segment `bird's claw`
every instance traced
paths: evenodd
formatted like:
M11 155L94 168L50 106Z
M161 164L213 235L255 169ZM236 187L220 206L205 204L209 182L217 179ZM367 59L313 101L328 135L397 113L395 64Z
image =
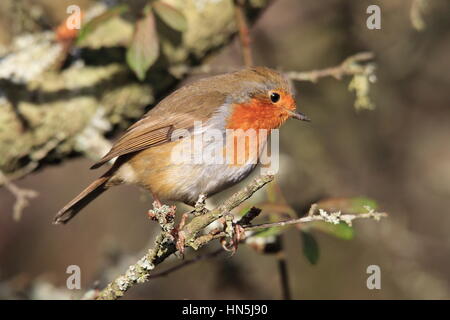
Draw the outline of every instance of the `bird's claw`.
M228 251L234 254L236 251L240 242L245 239L245 229L239 224L234 224L232 220L232 215L230 215L225 217L224 225L225 229L226 237L221 238L220 242L224 250Z
M186 223L189 213L184 213L181 217L181 219L179 225L172 230L171 233L174 238L176 248L180 253L183 257L184 256L185 246L185 237L184 233L182 229L183 229Z

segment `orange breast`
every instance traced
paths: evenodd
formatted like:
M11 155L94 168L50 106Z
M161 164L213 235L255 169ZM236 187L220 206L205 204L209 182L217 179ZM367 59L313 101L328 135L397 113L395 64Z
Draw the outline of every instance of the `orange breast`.
M266 129L268 130L278 128L287 120L289 116L285 110L274 105L268 101L254 98L247 103L241 104L236 104L234 107L233 112L228 121L227 125L227 129L241 129L245 130L252 129L258 130L259 129Z
M287 120L289 116L286 111L279 107L274 105L268 101L255 98L244 104L236 104L230 117L227 123L227 129L237 130L241 128L244 132L235 132L235 136L232 143L227 145L225 151L229 158L231 153L232 165L242 165L248 160L255 157L258 158L262 147L259 140L260 130L263 129L267 130L266 136L270 134L270 130L278 128ZM249 129L255 130L256 136L255 144L251 144L245 133ZM238 161L239 154L243 157ZM245 159L244 163L241 159Z

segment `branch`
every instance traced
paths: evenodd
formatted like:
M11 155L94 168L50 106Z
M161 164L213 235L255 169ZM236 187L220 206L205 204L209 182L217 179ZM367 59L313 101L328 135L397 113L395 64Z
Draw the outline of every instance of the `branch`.
M282 299L285 300L291 300L292 296L289 284L289 275L287 265L286 254L282 238L281 237L279 238L280 244L280 248L281 250L276 255L278 270L280 278L280 282L282 291Z
M299 81L307 81L315 83L321 78L328 77L333 77L339 80L346 76L353 76L352 80L349 85L349 91L355 91L356 97L354 105L355 109L374 109L375 105L371 100L369 96L369 84L376 82L375 67L374 63L361 64L374 58L374 54L370 52L362 52L349 57L337 66L319 70L315 70L307 72L294 72L296 71L287 72L286 75L290 80Z
M384 217L388 217L388 214L384 212L375 212L371 207L365 207L368 211L367 213L353 214L341 214L341 211L329 213L322 209L317 209L317 204L312 204L308 212L307 216L300 218L270 223L266 223L254 225L248 224L242 224L242 222L245 218L245 216L238 222L236 224L241 226L243 232L272 228L277 227L282 227L292 225L298 225L316 221L323 221L328 223L337 224L343 222L352 227L353 220L358 219L373 219L377 221ZM196 242L202 245L214 239L219 239L227 236L227 232L213 232L209 233L196 239ZM258 233L251 233L245 235L242 240L251 238ZM250 214L253 210L258 208L253 208L249 212Z
M236 23L238 28L241 47L244 64L247 68L253 65L253 59L252 55L250 33L247 22L245 14L245 5L244 0L234 0L235 11L235 15Z
M343 76L351 75L366 74L373 71L373 65L368 65L364 66L359 63L364 62L371 61L374 57L374 54L370 52L362 52L349 57L337 66L323 69L319 70L314 70L305 72L301 72L291 71L285 73L288 78L292 80L299 81L307 81L315 83L321 78L328 77L333 77L338 80L342 79Z
M104 289L99 292L97 299L104 300L114 300L119 298L124 295L127 290L138 283L143 283L148 281L152 271L155 267L177 251L175 242L169 228L165 228L157 237L155 247L146 254L136 263L130 266L125 273L117 278ZM200 242L196 242L196 235L211 223L228 213L250 197L257 191L275 178L271 176L262 176L253 180L250 184L233 195L216 208L192 219L179 233L182 233L185 240L185 245L197 249L213 239L213 237L208 241ZM161 223L165 226L172 221L168 221ZM166 210L166 206L162 206L162 210Z
M138 283L145 283L151 278L163 276L193 263L220 254L217 251L191 259L160 273L152 274L152 270L170 256L178 251L175 239L173 235L174 225L174 208L165 205L150 211L150 215L153 219L158 220L162 228L162 232L157 236L155 246L136 263L128 267L125 273L114 280L98 293L97 300L115 300L124 295L128 289ZM228 214L235 208L251 197L254 193L273 180L274 176L262 176L255 179L247 186L234 194L213 210L201 209L204 213L196 216L178 232L178 237L183 237L185 247L190 247L196 250L213 240L230 236L227 230L223 231L214 230L209 233L198 236L208 225ZM252 208L233 226L239 226L244 231L252 231L260 229L300 224L315 221L324 221L336 224L342 221L350 225L354 219L371 218L378 220L388 214L375 212L369 208L367 213L357 214L342 214L338 212L329 213L321 209L317 209L317 205L313 204L307 216L298 219L255 225L248 225L260 213L260 209ZM252 237L256 232L247 236Z
M14 184L4 175L2 171L0 171L0 186L4 185L3 186L14 195L16 199L13 210L13 217L17 222L21 218L24 208L28 206L30 200L37 197L38 193L36 191L29 189L23 189Z
M317 210L317 206L313 204L307 216L301 218L271 223L257 224L259 225L244 226L245 231L250 231L275 227L281 227L285 226L292 225L302 224L314 221L323 221L334 224L340 224L338 223L343 222L351 226L354 219L373 219L379 221L383 217L388 217L387 213L383 212L375 212L373 209L369 208L367 213L355 214L341 214L341 212L335 212L329 213L322 209Z

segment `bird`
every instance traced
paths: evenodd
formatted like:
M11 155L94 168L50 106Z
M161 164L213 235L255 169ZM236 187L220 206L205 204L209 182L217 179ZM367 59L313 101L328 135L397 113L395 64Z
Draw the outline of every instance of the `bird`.
M112 166L59 211L54 218L54 224L65 224L87 205L111 187L123 184L137 184L150 192L157 203L161 204L161 199L182 202L194 207L200 195L211 196L245 179L255 168L258 160L272 130L277 129L290 118L309 121L309 118L297 110L295 95L290 83L282 73L267 67L246 67L233 72L203 78L179 88L164 98L124 132L107 154L90 168L94 170L112 161ZM237 161L238 152L236 139L252 130L257 134L256 151L250 150L249 143L245 143L243 161ZM216 151L214 161L202 161L202 153ZM231 140L219 141L231 132L235 135ZM201 143L196 144L195 139L208 134L208 138L198 139ZM270 131L267 135L258 133Z

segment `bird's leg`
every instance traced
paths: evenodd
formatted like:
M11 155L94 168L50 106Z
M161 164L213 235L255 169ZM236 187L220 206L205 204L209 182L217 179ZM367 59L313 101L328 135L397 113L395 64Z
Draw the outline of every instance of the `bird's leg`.
M221 239L221 243L224 250L232 252L233 255L236 251L240 242L245 238L245 230L241 225L237 223L233 223L234 216L230 213L224 217L223 222L224 226L224 229L226 236Z
M196 216L204 214L207 210L205 207L206 198L206 194L200 194L198 199L194 206L194 210L187 212L183 213L181 217L180 223L172 231L172 235L176 242L176 247L179 252L184 256L185 242L185 238L184 234L183 229L190 214L192 213Z
M237 250L237 244L244 240L245 240L245 229L239 224L235 224L234 227L234 232L235 238L236 248Z
M180 222L177 227L175 227L172 231L172 236L174 237L177 250L182 254L180 255L184 255L185 242L185 238L184 233L182 229L183 229L185 225L190 212L186 212L182 214Z
M162 206L162 202L157 198L154 198L153 206L156 207L160 207Z
M205 193L201 193L199 196L197 201L194 206L194 212L195 216L201 215L205 213L206 213L207 210L205 206L206 206L206 200L207 196Z
M174 206L163 205L156 197L153 203L153 209L149 210L148 213L149 218L153 220L158 221L163 231L169 234L175 242L177 250L183 255L184 254L185 238L184 234L182 230L186 222L189 212L184 213L181 218L179 225L175 227L175 219L176 207Z
M156 217L155 212L162 208L163 206L159 198L156 194L151 191L149 192L151 193L153 200L153 204L152 202L153 209L149 210L147 213L150 219L154 220L158 220Z
M154 200L153 205L155 207L161 207L162 205L162 204L159 198L154 192L150 191L153 199Z

